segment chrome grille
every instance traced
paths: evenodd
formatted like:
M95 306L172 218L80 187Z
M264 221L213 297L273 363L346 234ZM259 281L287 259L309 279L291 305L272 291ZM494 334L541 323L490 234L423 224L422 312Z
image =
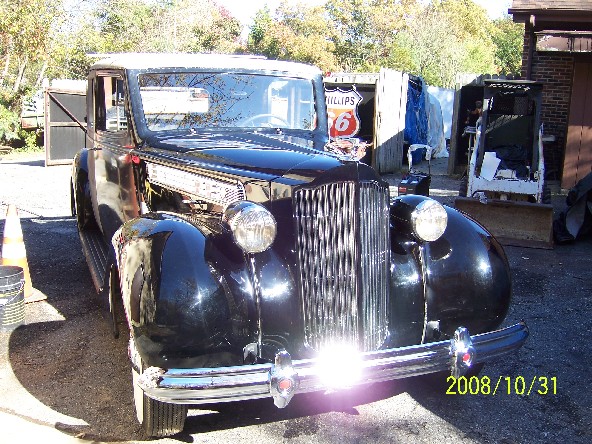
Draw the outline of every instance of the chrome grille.
M294 214L298 229L297 238L306 340L311 347L318 350L333 343L348 344L360 350L373 350L380 346L386 337L388 325L388 278L389 272L388 189L375 182L365 182L361 184L346 182L328 184L312 189L299 189L294 196Z

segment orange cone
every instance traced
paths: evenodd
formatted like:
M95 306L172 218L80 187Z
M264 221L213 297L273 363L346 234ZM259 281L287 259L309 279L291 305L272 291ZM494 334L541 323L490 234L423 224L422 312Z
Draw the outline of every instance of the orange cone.
M31 279L26 255L26 251L21 226L16 207L12 204L9 204L6 215L2 248L2 252L1 265L9 265L18 266L23 269L25 282L24 291L25 302L32 302L40 299L32 287Z

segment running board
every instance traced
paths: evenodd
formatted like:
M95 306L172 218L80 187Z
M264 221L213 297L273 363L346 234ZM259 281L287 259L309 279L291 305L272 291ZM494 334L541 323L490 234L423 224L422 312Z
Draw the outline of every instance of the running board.
M105 285L105 278L107 269L109 265L109 253L108 246L104 240L101 232L96 229L83 229L79 231L83 252L87 262L94 285L98 293L102 292Z

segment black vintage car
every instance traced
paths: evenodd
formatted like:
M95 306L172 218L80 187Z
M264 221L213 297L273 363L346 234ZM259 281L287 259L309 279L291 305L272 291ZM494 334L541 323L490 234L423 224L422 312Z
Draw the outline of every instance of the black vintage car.
M391 199L388 185L371 167L330 149L321 71L306 65L246 56L121 54L93 64L88 78L87 147L76 155L72 175L72 203L82 243L97 290L109 298L116 333L118 300L122 300L130 336L129 347L137 415L148 435L161 436L177 433L183 428L188 406L269 397L282 409L296 393L334 389L437 372L461 376L469 369L521 347L529 332L523 322L500 330L510 301L511 286L508 263L500 245L484 228L456 211L424 196L408 195Z

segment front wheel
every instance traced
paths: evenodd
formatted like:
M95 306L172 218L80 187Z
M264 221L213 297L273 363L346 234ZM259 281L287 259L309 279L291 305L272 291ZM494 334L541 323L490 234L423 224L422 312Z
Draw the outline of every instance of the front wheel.
M187 414L188 409L186 405L173 404L160 401L148 397L140 387L138 383L140 375L137 370L132 368L134 400L134 404L137 418L143 428L146 435L154 437L161 437L170 436L179 433L183 430Z

